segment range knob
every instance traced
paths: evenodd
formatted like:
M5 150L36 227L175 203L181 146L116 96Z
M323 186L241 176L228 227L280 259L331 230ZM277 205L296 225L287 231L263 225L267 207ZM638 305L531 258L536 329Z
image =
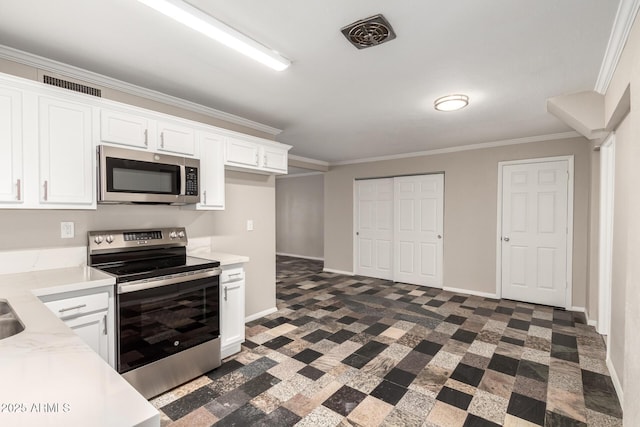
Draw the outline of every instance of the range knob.
M109 235L107 236L106 237L106 242L110 244L114 241L114 239L113 235Z
M94 242L97 244L101 244L103 242L104 238L102 235L96 235L94 239Z
M175 231L171 231L169 235L170 238L173 239L177 237L177 235Z
M184 238L185 236L185 232L183 231L179 231L178 233L178 237L180 238Z

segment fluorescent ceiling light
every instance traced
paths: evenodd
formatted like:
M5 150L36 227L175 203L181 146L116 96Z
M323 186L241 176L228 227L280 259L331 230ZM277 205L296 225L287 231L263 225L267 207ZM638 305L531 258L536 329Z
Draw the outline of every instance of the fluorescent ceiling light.
M467 106L469 102L468 96L460 94L450 95L444 96L439 98L434 101L434 108L439 111L453 111L461 109Z
M291 62L277 53L200 10L180 0L137 0L140 2L189 27L269 67L277 71L281 71L287 68Z

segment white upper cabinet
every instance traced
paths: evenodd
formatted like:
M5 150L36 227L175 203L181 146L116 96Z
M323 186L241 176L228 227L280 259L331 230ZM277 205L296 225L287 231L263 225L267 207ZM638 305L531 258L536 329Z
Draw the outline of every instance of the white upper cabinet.
M288 149L279 147L267 146L262 146L262 168L279 173L283 173L286 174L288 170Z
M40 203L66 205L71 208L81 205L95 205L95 175L93 149L92 110L91 106L69 101L47 97L39 97L39 145L40 167Z
M224 160L224 137L220 135L211 133L199 132L200 164L200 203L196 204L196 209L201 210L223 210L225 206L225 183Z
M20 91L7 88L0 87L0 203L20 204L24 201L22 187L23 183L22 116L22 96Z
M100 131L101 141L109 143L119 144L141 148L147 148L149 135L149 121L147 118L135 115L106 109L101 109L101 127Z
M194 128L179 124L175 122L165 121L158 121L157 125L158 143L157 149L160 151L165 151L169 152L189 155L193 156L196 151L195 132Z
M232 137L227 137L225 163L226 165L243 167L258 168L260 164L260 146L256 143L239 139Z
M242 139L230 136L226 140L225 165L234 168L248 169L260 172L287 174L288 151L291 147L287 145L265 140L253 139Z
M115 109L101 108L100 139L102 143L123 145L141 149L194 156L196 152L196 145L195 130L193 125L190 121L168 120L162 115L153 112L132 107L120 106Z

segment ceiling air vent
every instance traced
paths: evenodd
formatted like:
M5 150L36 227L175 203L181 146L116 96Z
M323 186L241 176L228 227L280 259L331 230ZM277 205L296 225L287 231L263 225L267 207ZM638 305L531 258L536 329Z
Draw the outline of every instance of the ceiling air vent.
M396 35L388 21L380 14L355 22L342 28L341 31L348 40L358 49L362 49L378 45L385 42L395 39Z
M43 77L43 83L55 86L69 90L78 92L98 97L101 97L101 90L96 88L60 79L51 76L45 75Z

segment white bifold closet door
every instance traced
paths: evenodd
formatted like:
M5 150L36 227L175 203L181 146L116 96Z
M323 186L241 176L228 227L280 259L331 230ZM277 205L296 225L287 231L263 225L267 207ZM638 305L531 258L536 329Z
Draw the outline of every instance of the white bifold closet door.
M443 216L444 174L431 174L378 179L362 180L356 182L356 231L357 237L356 272L361 275L392 280L399 282L436 287L443 287Z

